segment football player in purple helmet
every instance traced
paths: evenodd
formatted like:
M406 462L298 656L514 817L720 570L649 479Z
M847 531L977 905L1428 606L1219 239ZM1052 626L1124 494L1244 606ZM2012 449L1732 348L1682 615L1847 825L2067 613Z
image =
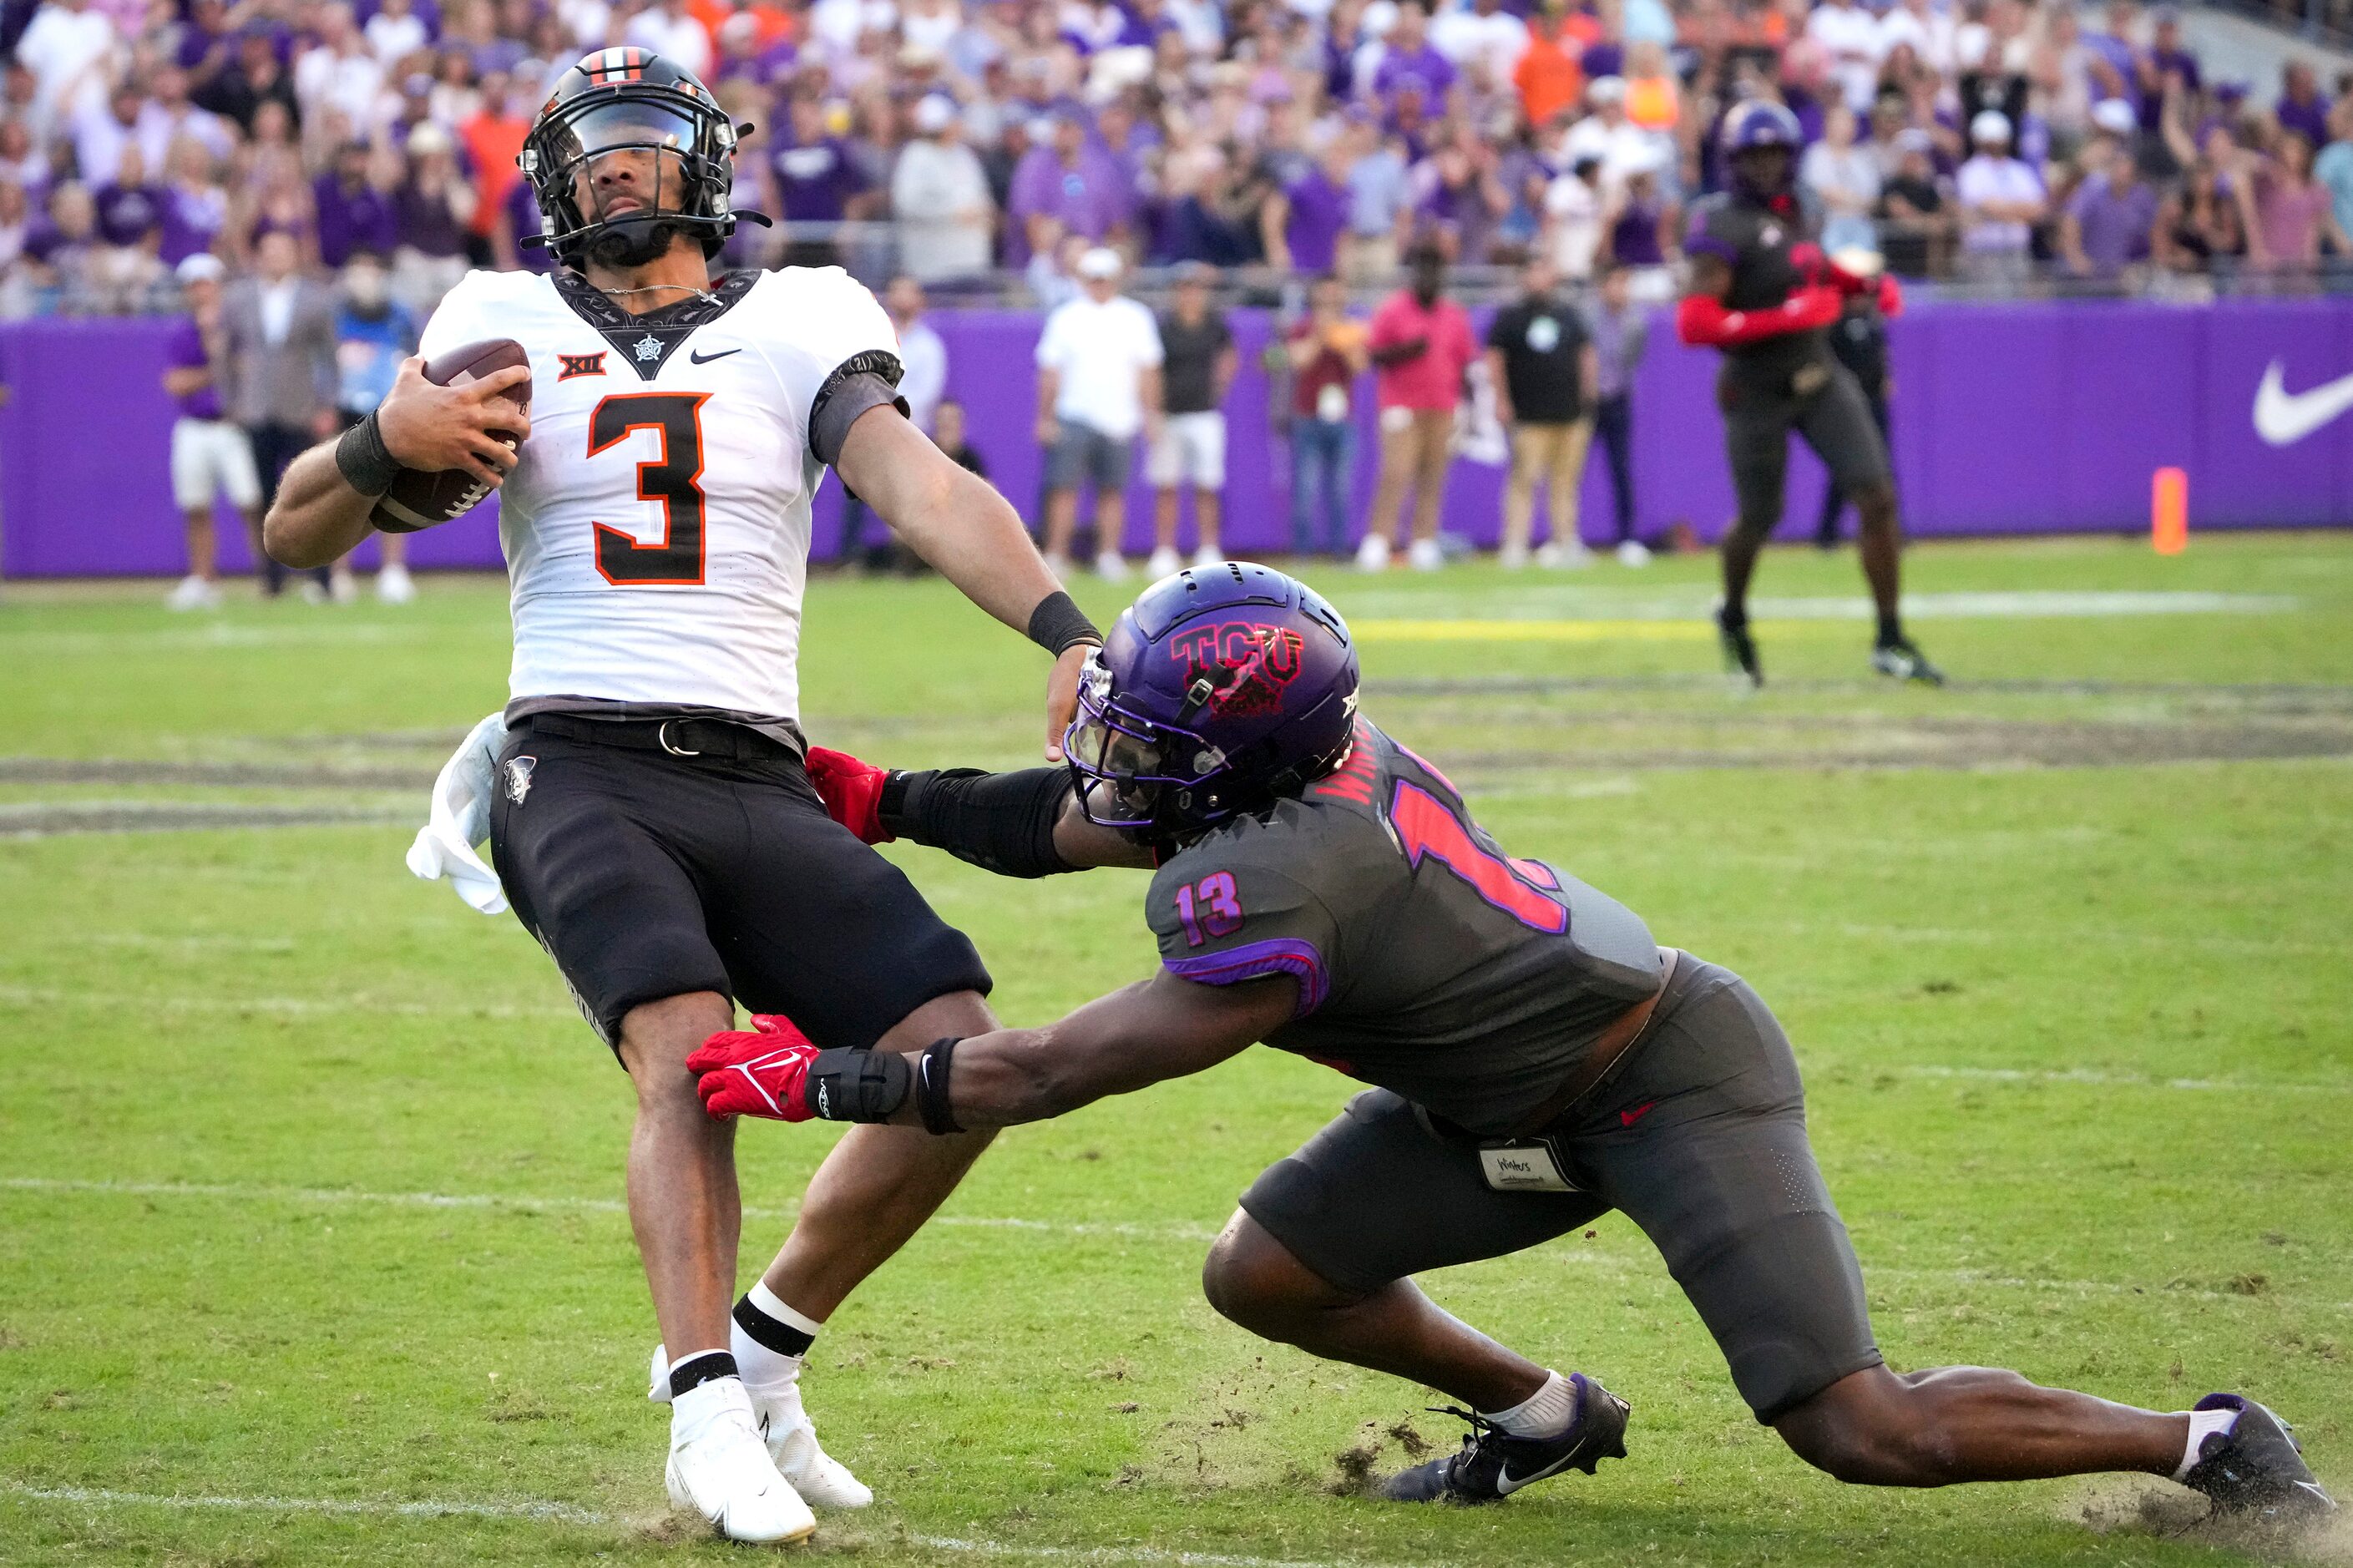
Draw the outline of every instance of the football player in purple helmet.
M2131 1408L1979 1367L1894 1373L1875 1345L1858 1264L1808 1142L1801 1086L1788 1041L1764 1002L1735 973L1657 943L1637 914L1551 864L1510 855L1475 822L1446 774L1356 713L1357 666L1345 624L1306 585L1265 567L1232 563L1162 580L1126 611L1087 671L1062 769L893 773L818 750L810 772L835 818L870 842L904 836L1015 877L1109 865L1155 867L1145 910L1162 958L1153 974L1044 1027L939 1039L916 1057L815 1047L781 1016L715 1036L688 1061L712 1115L897 1122L943 1133L1034 1121L1214 1065L1261 1040L1372 1084L1308 1142L1259 1177L1210 1250L1203 1283L1217 1310L1261 1336L1436 1387L1464 1402L1472 1427L1461 1450L1387 1479L1385 1494L1401 1500L1492 1501L1536 1480L1622 1455L1629 1405L1581 1372L1564 1376L1470 1328L1431 1303L1411 1275L1520 1251L1621 1208L1657 1245L1722 1350L1741 1395L1806 1460L1850 1482L1915 1486L2119 1470L2173 1476L2227 1508L2284 1520L2333 1510L2276 1415L2235 1394L2171 1415Z

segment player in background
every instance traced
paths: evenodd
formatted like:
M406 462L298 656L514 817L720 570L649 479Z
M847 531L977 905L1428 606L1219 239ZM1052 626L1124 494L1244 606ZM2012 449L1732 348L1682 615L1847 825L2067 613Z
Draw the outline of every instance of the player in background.
M2141 1411L1977 1366L1894 1373L1874 1343L1859 1264L1810 1150L1795 1056L1767 1005L1735 973L1657 943L1638 914L1554 866L1506 855L1441 772L1359 715L1356 656L1342 619L1306 586L1261 566L1230 563L1155 584L1124 614L1087 670L1063 769L891 773L820 750L811 768L836 816L871 842L902 835L1010 876L1035 876L1099 865L1155 867L1145 913L1162 956L1154 973L1043 1027L937 1040L918 1059L816 1048L781 1018L717 1036L691 1059L712 1114L888 1121L946 1133L1035 1121L1212 1066L1261 1040L1377 1086L1252 1185L1208 1256L1203 1285L1219 1311L1263 1337L1442 1390L1475 1410L1462 1449L1389 1479L1389 1498L1488 1502L1548 1476L1621 1455L1629 1405L1582 1373L1565 1377L1451 1318L1409 1276L1529 1248L1620 1208L1651 1238L1722 1350L1742 1398L1806 1461L1848 1482L1910 1487L2126 1470L2174 1477L2229 1509L2286 1522L2334 1511L2276 1415L2238 1394L2211 1394L2188 1413Z
M530 418L498 397L527 373L510 367L462 386L434 385L410 359L380 408L340 439L301 455L267 522L269 549L294 565L325 564L366 537L372 506L402 469L461 470L502 490L501 535L512 582L514 654L490 836L503 890L632 1079L638 1101L628 1166L630 1214L662 1336L654 1394L673 1405L668 1489L736 1540L797 1540L814 1529L805 1500L856 1507L871 1495L818 1447L797 1382L813 1335L846 1294L923 1223L987 1143L986 1132L944 1141L882 1127L844 1140L817 1173L784 1250L732 1312L741 1217L730 1130L704 1116L684 1058L733 1018L733 1003L789 1011L826 1044L887 1054L992 1028L987 974L970 942L939 920L902 875L829 819L804 772L796 668L814 490L829 465L913 549L982 608L1050 651L1047 755L1058 759L1085 651L1100 638L1046 570L1003 498L954 463L903 416L891 322L869 292L835 268L710 275L737 216L729 205L736 128L693 75L638 47L596 50L557 80L519 160L536 190L555 274L471 272L443 300L422 337L427 358L480 339L512 338L529 350Z
M1762 668L1747 621L1747 593L1758 553L1782 516L1789 435L1799 433L1831 470L1831 481L1857 510L1861 559L1878 617L1872 667L1890 677L1941 685L1943 677L1905 636L1899 615L1901 532L1887 450L1852 375L1831 354L1826 336L1849 294L1874 289L1889 316L1901 305L1893 279L1863 279L1832 266L1805 236L1805 220L1791 186L1801 131L1794 115L1778 104L1754 100L1737 105L1723 122L1722 140L1730 188L1694 204L1684 244L1690 277L1675 321L1683 342L1717 347L1724 354L1717 384L1739 513L1721 543L1725 599L1715 616L1727 663L1754 686L1763 685Z

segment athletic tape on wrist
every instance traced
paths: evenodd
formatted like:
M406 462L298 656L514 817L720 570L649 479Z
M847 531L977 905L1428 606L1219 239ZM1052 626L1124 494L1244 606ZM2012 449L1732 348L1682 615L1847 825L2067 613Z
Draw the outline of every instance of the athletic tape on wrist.
M1066 591L1058 590L1039 602L1029 617L1027 631L1029 638L1058 658L1071 647L1082 643L1101 647L1103 636Z
M388 450L381 436L377 414L373 412L345 433L337 443L335 459L339 471L354 490L364 496L379 497L388 490L405 467Z
M950 1077L954 1049L959 1042L959 1037L944 1037L924 1049L917 1062L914 1089L918 1112L926 1130L938 1136L965 1131L954 1119L950 1089Z

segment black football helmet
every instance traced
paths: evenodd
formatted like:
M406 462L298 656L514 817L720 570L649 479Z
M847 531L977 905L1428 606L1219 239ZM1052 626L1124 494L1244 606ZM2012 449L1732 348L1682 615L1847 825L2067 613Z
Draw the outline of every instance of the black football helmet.
M715 256L743 216L765 225L765 216L732 210L733 158L738 132L707 88L691 72L659 55L632 46L593 50L558 79L533 125L517 162L543 215L540 240L561 263L577 268L589 250L609 237L617 242L620 264L632 265L659 254L674 232L693 234L708 256ZM649 205L611 216L582 207L575 184L579 172L602 155L631 149L674 155L678 187L663 188L671 174L670 159L659 159Z

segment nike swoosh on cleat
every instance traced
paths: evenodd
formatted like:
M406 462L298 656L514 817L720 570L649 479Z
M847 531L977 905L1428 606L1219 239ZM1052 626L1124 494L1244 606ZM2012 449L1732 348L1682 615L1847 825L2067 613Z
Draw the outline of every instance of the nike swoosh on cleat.
M691 351L690 359L692 363L699 365L742 352L740 348L723 351L706 355L697 351Z
M1629 1110L1620 1110L1621 1126L1631 1127L1654 1108L1656 1101L1651 1101Z
M1510 1474L1508 1465L1500 1467L1495 1483L1499 1496L1508 1495L1516 1490L1554 1475L1569 1465L1576 1456L1576 1449L1572 1448L1554 1463L1534 1473L1516 1479Z
M2353 408L2353 374L2345 375L2298 394L2287 393L2283 383L2284 362L2274 359L2268 365L2258 387L2253 411L2253 422L2257 434L2268 444L2279 447L2296 443Z

